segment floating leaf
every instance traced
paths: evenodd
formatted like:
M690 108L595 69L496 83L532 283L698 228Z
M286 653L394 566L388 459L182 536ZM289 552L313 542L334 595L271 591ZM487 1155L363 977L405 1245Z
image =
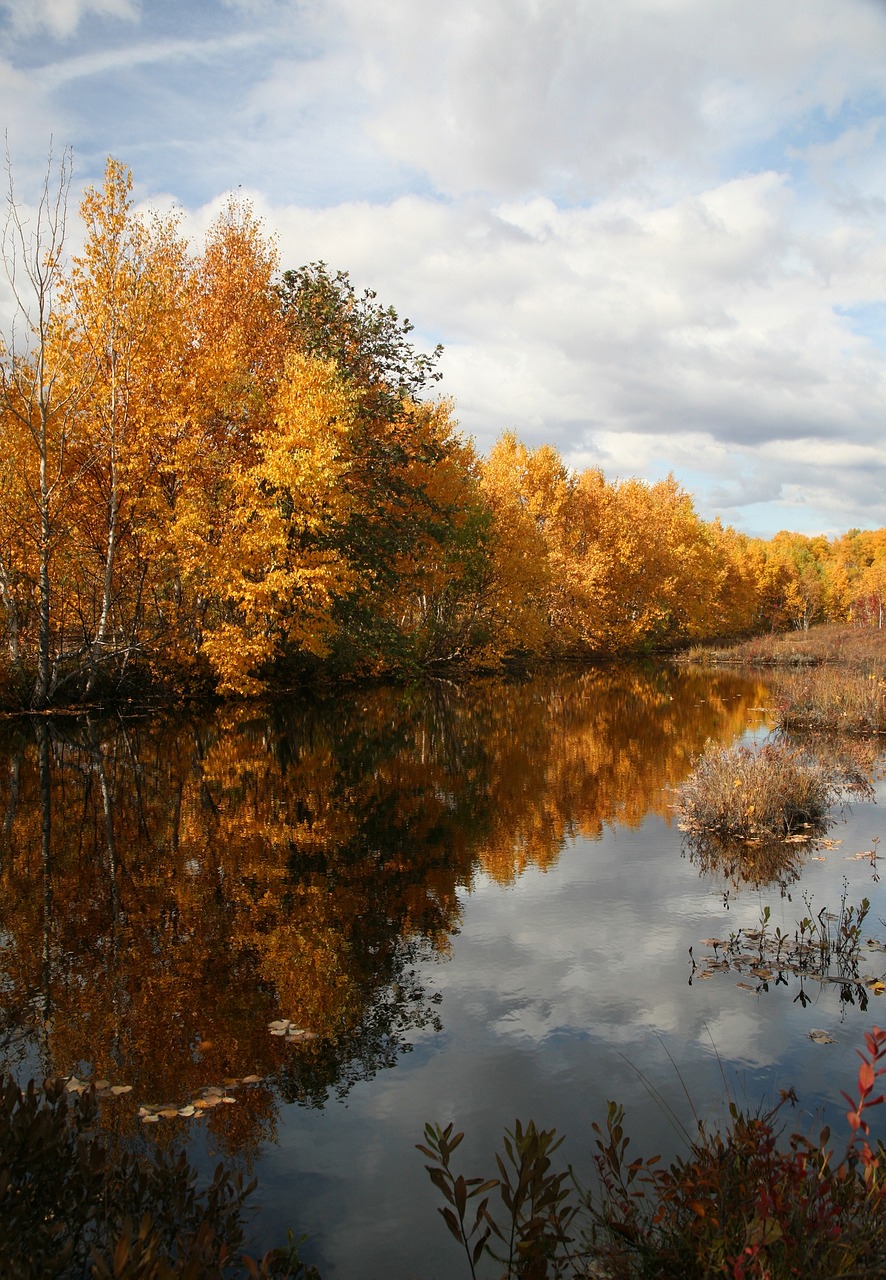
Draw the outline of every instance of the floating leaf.
M142 1118L142 1123L159 1123L159 1116L156 1114L151 1113L145 1114Z
M111 1087L110 1092L115 1096L119 1096L131 1092L134 1086L130 1085L116 1085Z
M178 1115L182 1117L188 1118L196 1114L194 1106L189 1104L179 1109Z
M735 984L739 988L751 992L756 992L758 988L750 984L741 981Z
M818 1029L813 1029L808 1033L808 1037L814 1042L818 1044L832 1044L837 1042L825 1031Z
M262 1077L258 1075L252 1074L244 1077L242 1083L247 1084L259 1083L262 1079Z

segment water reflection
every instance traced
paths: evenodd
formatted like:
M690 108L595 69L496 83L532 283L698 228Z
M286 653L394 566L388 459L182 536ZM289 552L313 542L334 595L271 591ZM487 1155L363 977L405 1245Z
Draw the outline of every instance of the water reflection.
M206 1088L256 1074L261 1082L236 1094L242 1106L215 1106L205 1120L221 1150L250 1154L274 1134L279 1098L317 1107L398 1060L416 1029L440 1027L436 994L418 977L430 956L445 957L462 918L459 899L480 874L503 885L514 882L529 866L548 870L573 835L596 839L609 824L637 825L651 811L670 819L671 794L707 740L731 742L764 698L763 686L736 676L613 669L542 677L522 684L360 691L314 703L280 703L267 710L233 708L186 720L44 721L12 730L3 745L0 938L1 1064L26 1074L72 1073L135 1086L114 1114L130 1124L140 1103L185 1103ZM295 1044L269 1034L268 1023L283 1016L311 1034Z

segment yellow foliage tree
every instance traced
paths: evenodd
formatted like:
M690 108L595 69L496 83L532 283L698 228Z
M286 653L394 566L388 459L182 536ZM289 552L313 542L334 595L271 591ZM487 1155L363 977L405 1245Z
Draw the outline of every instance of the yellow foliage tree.
M349 499L342 482L348 468L349 440L357 411L357 393L344 386L333 363L289 352L276 396L272 423L254 435L255 461L235 467L232 486L233 506L205 568L209 589L219 603L218 615L203 633L203 648L217 676L220 692L253 693L261 688L257 674L285 649L294 647L322 655L331 630L333 596L349 585L349 569L331 537L348 515Z

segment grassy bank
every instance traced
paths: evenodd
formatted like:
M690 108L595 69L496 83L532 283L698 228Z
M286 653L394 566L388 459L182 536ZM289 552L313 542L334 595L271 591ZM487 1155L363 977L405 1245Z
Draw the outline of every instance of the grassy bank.
M710 666L770 667L776 725L781 729L805 729L828 733L871 735L886 733L886 629L864 628L828 625L788 633L766 634L725 648L696 646L680 656L681 663Z
M680 655L678 661L695 665L716 665L802 667L832 665L886 677L886 629L829 624L785 632L769 632L726 646L694 645Z

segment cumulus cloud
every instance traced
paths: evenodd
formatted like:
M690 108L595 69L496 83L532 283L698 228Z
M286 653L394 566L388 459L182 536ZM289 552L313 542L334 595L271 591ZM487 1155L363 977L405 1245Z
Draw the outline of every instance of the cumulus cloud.
M708 474L712 500L734 495L778 496L793 478L823 489L867 471L878 459L886 376L883 351L851 326L839 309L868 288L884 252L879 240L859 235L838 258L816 241L814 254L795 224L796 198L780 174L763 173L736 180L652 209L631 198L565 210L540 197L497 206L408 197L385 206L350 205L319 212L293 206L268 210L288 263L320 258L346 267L408 313L429 341L445 341L445 388L456 395L461 422L485 449L503 429L513 428L531 443L553 442L575 466L597 463L620 475L678 470ZM761 458L771 478L761 483ZM741 480L739 491L722 487Z
M511 192L552 185L571 197L594 198L603 187L656 182L675 167L710 178L724 149L768 140L775 122L788 129L812 108L833 116L848 99L886 87L882 50L882 15L866 1L811 0L801 10L784 4L750 11L740 0L626 0L617 6L571 0L541 6L533 0L492 0L482 6L463 0L440 6L428 0L383 0L368 7L359 0L340 0L359 46L362 79L376 101L370 129L392 155L428 172L441 190L454 193L476 190Z
M251 191L279 239L284 266L324 258L412 318L420 344L445 343L444 378L464 428L486 449L503 429L514 428L531 444L552 441L571 463L653 478L674 469L703 507L763 532L795 514L839 527L866 519L886 524L886 509L868 481L877 467L885 372L883 191L886 178L886 10L869 0L820 0L750 9L740 0L549 0L452 0L447 6L409 0L199 0L185 10L163 1L138 9L119 0L59 3L52 40L16 35L0 85L12 112L21 91L30 117L72 130L86 179L95 180L108 151L133 164L140 194L162 192L184 203L197 236L227 188Z

